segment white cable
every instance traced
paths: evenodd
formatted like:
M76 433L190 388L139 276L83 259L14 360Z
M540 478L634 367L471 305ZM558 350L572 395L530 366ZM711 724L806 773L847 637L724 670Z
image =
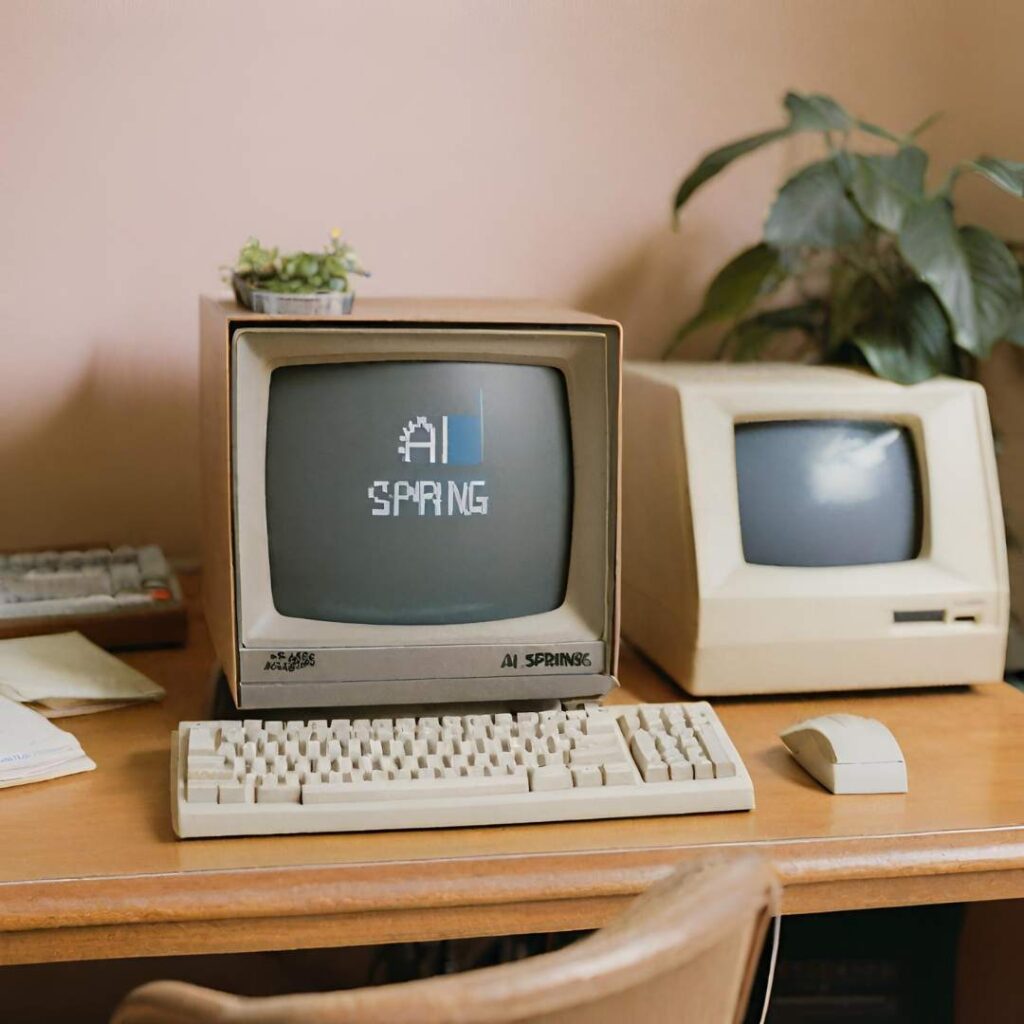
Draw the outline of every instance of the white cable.
M774 917L774 925L771 956L766 984L766 990L759 1024L765 1024L768 1013L779 949L781 925L781 914Z

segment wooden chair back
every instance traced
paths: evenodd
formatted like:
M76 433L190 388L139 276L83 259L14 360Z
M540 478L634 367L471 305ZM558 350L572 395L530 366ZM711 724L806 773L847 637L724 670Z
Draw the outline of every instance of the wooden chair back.
M733 859L711 859L686 864L635 901L621 917L595 933L559 951L493 967L405 983L343 991L262 998L244 998L177 982L153 982L131 992L115 1012L112 1024L637 1024L663 1020L681 1024L736 1024L742 1017L769 921L778 908L779 889L764 861L746 854Z

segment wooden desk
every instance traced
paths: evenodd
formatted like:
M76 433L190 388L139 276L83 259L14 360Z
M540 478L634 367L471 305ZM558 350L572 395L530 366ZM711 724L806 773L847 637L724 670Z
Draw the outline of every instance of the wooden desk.
M168 758L170 730L179 720L208 717L212 651L193 601L188 649L137 653L127 658L169 690L163 704L64 720L99 766L93 773L0 792L0 964L114 957L348 945L599 926L679 860L718 848L755 847L773 860L786 886L784 908L787 913L1024 897L1024 695L1005 685L900 694L722 700L715 705L753 776L758 807L750 813L454 830L177 841L170 827ZM776 739L780 729L795 720L835 709L879 717L893 729L908 759L911 791L906 795L832 797L802 773ZM670 685L628 649L621 663L619 701L680 699Z

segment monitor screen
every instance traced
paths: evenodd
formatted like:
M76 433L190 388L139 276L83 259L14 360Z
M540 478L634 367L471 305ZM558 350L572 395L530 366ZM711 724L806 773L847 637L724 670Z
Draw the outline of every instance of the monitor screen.
M819 419L744 423L734 428L741 532L745 560L750 564L809 567L844 566L901 562L914 559L920 554L923 516L919 467L910 430L896 423L873 420Z
M266 458L266 504L271 585L275 608L283 615L338 622L383 625L445 625L506 619L551 611L564 603L572 527L573 465L569 411L564 376L553 367L497 363L410 361L292 365L274 369L270 381Z

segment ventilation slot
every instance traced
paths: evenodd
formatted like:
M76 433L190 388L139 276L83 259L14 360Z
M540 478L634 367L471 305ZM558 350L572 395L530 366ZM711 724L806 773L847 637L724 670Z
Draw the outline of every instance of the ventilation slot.
M925 610L897 611L893 612L893 619L894 623L910 623L933 622L945 622L946 614L945 610L939 609L927 609Z

